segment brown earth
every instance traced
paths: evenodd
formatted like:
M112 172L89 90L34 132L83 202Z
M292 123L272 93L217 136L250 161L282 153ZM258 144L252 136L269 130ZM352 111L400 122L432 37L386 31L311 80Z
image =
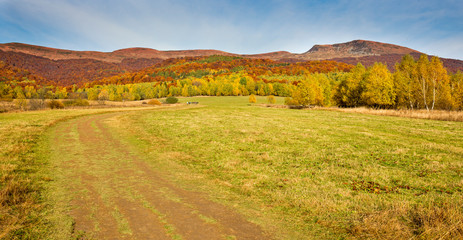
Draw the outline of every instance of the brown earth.
M259 226L248 221L242 216L232 209L209 200L206 194L197 192L188 191L166 179L165 174L152 168L141 158L131 152L129 147L113 136L105 121L111 121L123 112L84 117L68 121L55 126L52 148L52 155L57 168L56 172L61 175L63 180L61 184L71 196L70 208L69 213L75 222L73 235L86 238L105 239L271 239Z

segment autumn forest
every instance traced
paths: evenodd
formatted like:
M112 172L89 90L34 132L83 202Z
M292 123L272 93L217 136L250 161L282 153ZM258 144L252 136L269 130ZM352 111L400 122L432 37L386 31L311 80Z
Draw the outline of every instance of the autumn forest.
M392 109L432 109L463 110L463 72L449 73L439 58L422 55L417 61L410 55L404 55L401 61L395 64L394 71L389 71L387 64L375 63L367 68L360 63L355 66L341 62L329 61L311 61L292 63L284 63L266 59L252 59L239 57L214 55L212 56L168 59L138 71L113 70L112 74L108 74L103 70L96 71L92 76L100 76L98 80L88 81L84 80L72 85L66 84L73 81L62 81L58 84L30 71L0 62L0 99L14 101L20 107L27 110L27 105L24 99L78 99L120 101L127 101L162 98L169 96L241 96L254 95L267 96L271 95L285 97L287 105L356 107L361 106Z

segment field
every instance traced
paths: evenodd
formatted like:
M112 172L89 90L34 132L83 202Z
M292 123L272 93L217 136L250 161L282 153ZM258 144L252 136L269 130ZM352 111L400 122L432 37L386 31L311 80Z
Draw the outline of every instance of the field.
M123 207L132 204L137 213L154 214L166 239L191 239L184 224L177 224L176 214L191 213L191 219L201 219L190 223L190 228L199 229L219 229L217 237L242 239L247 237L285 239L331 239L354 238L399 239L454 239L463 238L463 122L427 120L310 109L306 110L295 110L248 104L248 97L199 97L181 99L181 102L192 101L201 102L196 106L180 105L172 107L145 108L141 111L127 111L117 108L104 110L92 109L43 111L27 113L9 113L0 115L2 148L2 232L8 238L30 237L38 239L50 236L57 239L84 236L100 236L105 229L104 222L110 223L108 233L119 235L123 238L135 238L143 232L132 213ZM236 221L258 230L242 233L235 231L227 232L220 226ZM155 188L156 196L147 195L146 186ZM151 204L150 197L166 203L158 206ZM112 110L113 113L76 117ZM97 219L101 212L107 212L106 220ZM69 205L84 206L89 202L93 203L87 207L73 208ZM265 103L265 98L258 98L258 103Z

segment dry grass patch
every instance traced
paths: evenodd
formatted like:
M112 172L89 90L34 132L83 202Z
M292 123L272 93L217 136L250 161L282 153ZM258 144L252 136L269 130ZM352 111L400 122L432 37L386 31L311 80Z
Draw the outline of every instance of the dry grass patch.
M338 111L342 112L357 113L377 115L388 116L392 116L412 118L423 119L439 120L446 121L458 121L463 122L463 111L456 111L434 110L430 111L424 110L402 110L380 109L372 109L361 107L357 108L319 108L324 109Z
M425 204L414 205L406 204L397 204L387 209L364 214L357 217L357 219L353 220L348 230L354 239L463 239L463 202L458 203L444 202L436 202L432 201Z
M152 99L147 102L141 100L139 101L125 101L121 102L115 101L94 101L83 99L44 99L46 100L38 99L23 99L20 105L17 100L10 101L0 100L0 113L13 112L34 111L39 110L50 109L90 109L113 108L120 108L125 107L129 108L134 107L153 107L163 104L156 99Z

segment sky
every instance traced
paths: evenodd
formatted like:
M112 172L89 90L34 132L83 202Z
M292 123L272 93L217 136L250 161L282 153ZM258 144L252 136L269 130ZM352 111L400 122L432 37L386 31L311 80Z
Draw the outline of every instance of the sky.
M301 53L308 51L314 44L330 44L346 42L359 39L390 43L408 47L429 54L447 58L463 59L463 0L361 0L298 1L292 0L98 0L0 0L0 43L17 42L72 50L113 51L119 49L133 47L144 47L162 50L213 49L242 54L251 54L278 51Z

